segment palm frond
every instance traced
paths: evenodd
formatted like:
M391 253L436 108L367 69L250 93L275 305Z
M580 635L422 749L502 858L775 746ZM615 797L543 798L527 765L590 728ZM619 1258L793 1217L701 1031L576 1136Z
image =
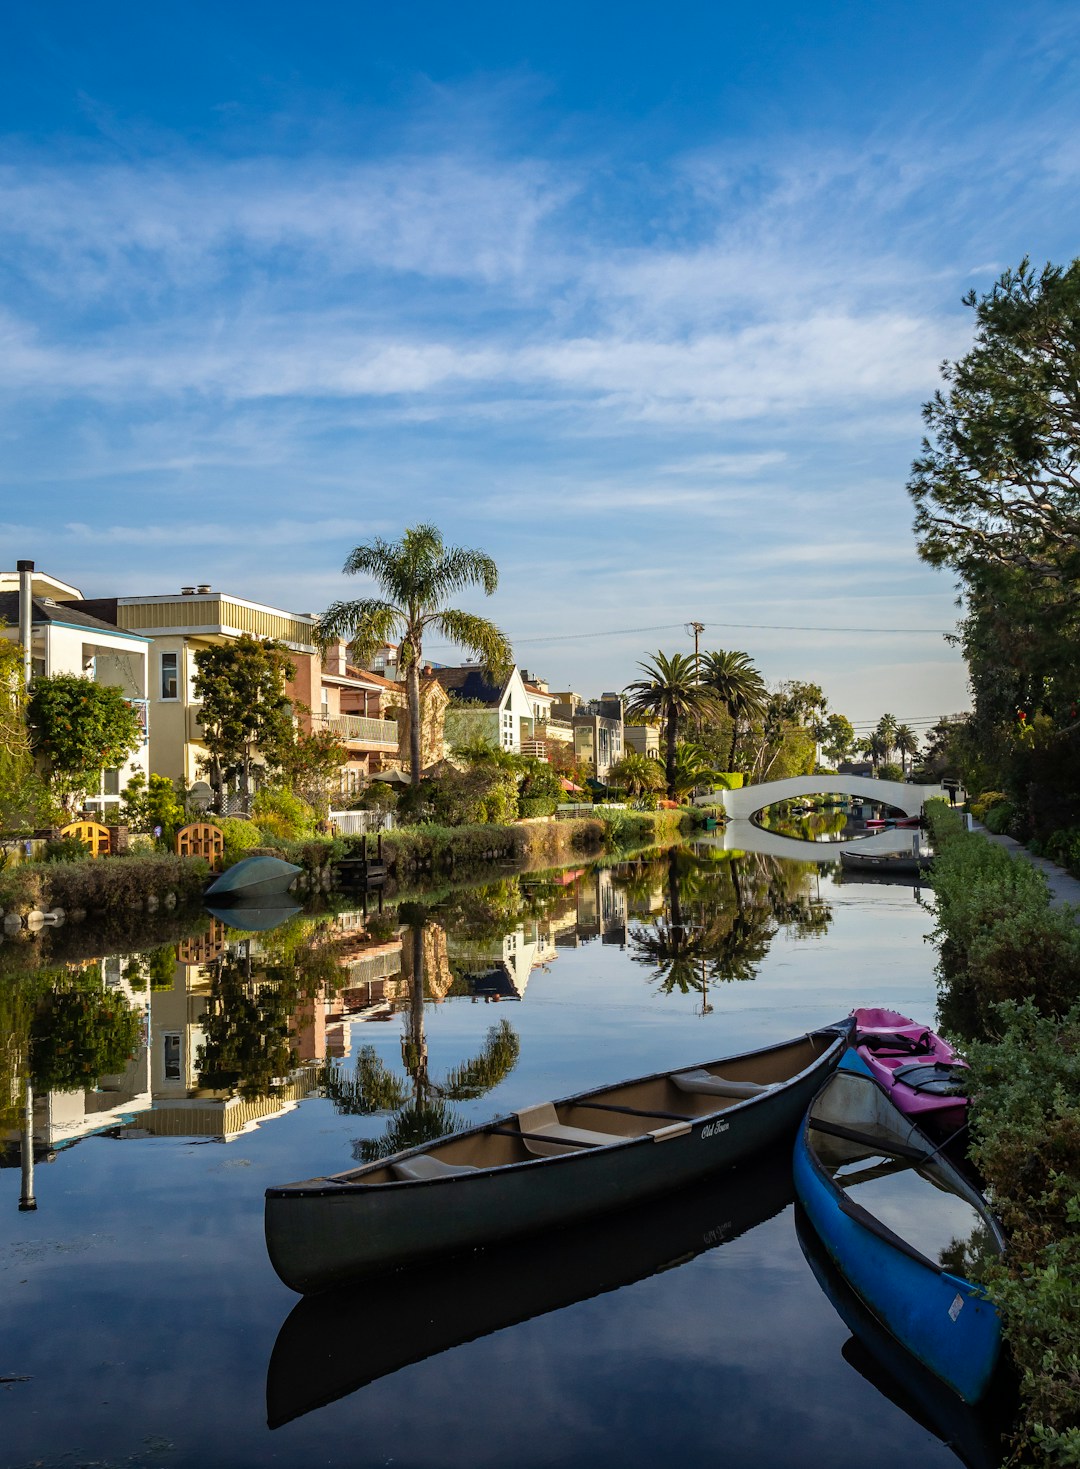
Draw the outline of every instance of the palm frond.
M447 609L434 614L427 620L429 625L458 646L479 657L495 679L500 680L506 677L513 665L513 653L511 643L494 623L475 614L453 609Z
M366 658L384 642L393 641L405 625L405 614L397 607L387 601L371 598L363 598L358 600L333 602L319 620L316 636L318 646L325 648L341 640L347 641L358 658Z

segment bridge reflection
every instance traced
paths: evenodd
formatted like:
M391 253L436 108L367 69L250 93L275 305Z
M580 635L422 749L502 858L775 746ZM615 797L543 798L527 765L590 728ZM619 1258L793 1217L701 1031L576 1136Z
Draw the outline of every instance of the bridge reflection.
M890 830L841 842L804 840L767 830L746 819L728 820L724 829L702 840L725 850L760 854L802 862L837 863L841 849L856 849L861 852L912 852L921 833L908 829Z

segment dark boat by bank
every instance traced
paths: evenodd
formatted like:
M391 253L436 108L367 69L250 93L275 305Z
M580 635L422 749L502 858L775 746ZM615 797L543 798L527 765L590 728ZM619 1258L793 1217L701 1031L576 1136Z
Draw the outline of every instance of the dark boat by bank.
M1004 1455L1004 1436L1014 1404L1015 1388L1007 1379L1001 1383L1002 1391L987 1405L976 1407L967 1404L908 1353L854 1293L835 1266L802 1209L798 1204L795 1213L796 1235L803 1254L820 1288L852 1335L842 1347L842 1356L852 1369L892 1403L949 1447L969 1469L999 1469Z
M302 1299L280 1328L267 1371L267 1420L272 1429L358 1390L377 1379L481 1337L602 1294L679 1265L731 1241L779 1213L793 1198L789 1149L781 1144L762 1156L706 1182L543 1236L507 1242L453 1261L435 1261L355 1286Z
M270 1260L281 1279L295 1291L318 1292L347 1280L557 1227L682 1186L748 1159L794 1131L810 1100L845 1051L853 1022L849 1019L787 1042L692 1068L664 1071L539 1105L349 1171L266 1190L265 1233Z
M205 891L203 900L215 906L237 903L263 907L268 899L283 898L302 869L296 865L269 855L259 855L243 859L222 873Z
M893 1103L856 1056L850 1054L815 1096L795 1144L794 1179L797 1196L829 1255L854 1292L906 1350L968 1403L976 1403L985 1393L999 1361L1002 1340L999 1315L967 1273L978 1274L978 1260L1002 1254L1004 1237L980 1194Z
M846 872L864 873L888 876L924 876L932 870L932 859L929 855L909 853L859 853L843 850L839 854L842 869Z

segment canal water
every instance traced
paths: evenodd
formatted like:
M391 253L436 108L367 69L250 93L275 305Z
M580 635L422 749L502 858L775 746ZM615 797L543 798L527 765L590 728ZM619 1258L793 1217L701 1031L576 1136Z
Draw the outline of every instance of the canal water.
M882 1458L921 1466L997 1463L983 1425L927 1385L872 1332L798 1226L787 1147L695 1190L573 1229L302 1302L277 1280L266 1256L261 1219L265 1187L334 1171L438 1132L626 1076L705 1061L798 1035L864 1005L887 1006L932 1024L936 1005L926 888L853 880L830 863L790 863L704 845L607 865L408 895L385 905L296 915L276 928L260 913L119 939L71 928L0 948L2 1162L0 1181L0 1465L13 1466L391 1465L400 1466L653 1466L669 1459L732 1466L854 1466ZM21 1168L29 1067L35 1148L32 1178Z

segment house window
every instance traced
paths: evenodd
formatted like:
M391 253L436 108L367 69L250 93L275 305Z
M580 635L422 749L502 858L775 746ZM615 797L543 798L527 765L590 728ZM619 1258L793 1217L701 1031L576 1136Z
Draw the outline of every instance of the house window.
M179 668L179 656L177 652L161 652L160 657L160 696L162 700L177 700L179 696L178 688Z
M179 1081L181 1077L181 1034L177 1032L170 1032L163 1035L164 1080L169 1081Z
M104 769L102 776L102 782L101 795L106 796L120 796L120 774L118 769Z

